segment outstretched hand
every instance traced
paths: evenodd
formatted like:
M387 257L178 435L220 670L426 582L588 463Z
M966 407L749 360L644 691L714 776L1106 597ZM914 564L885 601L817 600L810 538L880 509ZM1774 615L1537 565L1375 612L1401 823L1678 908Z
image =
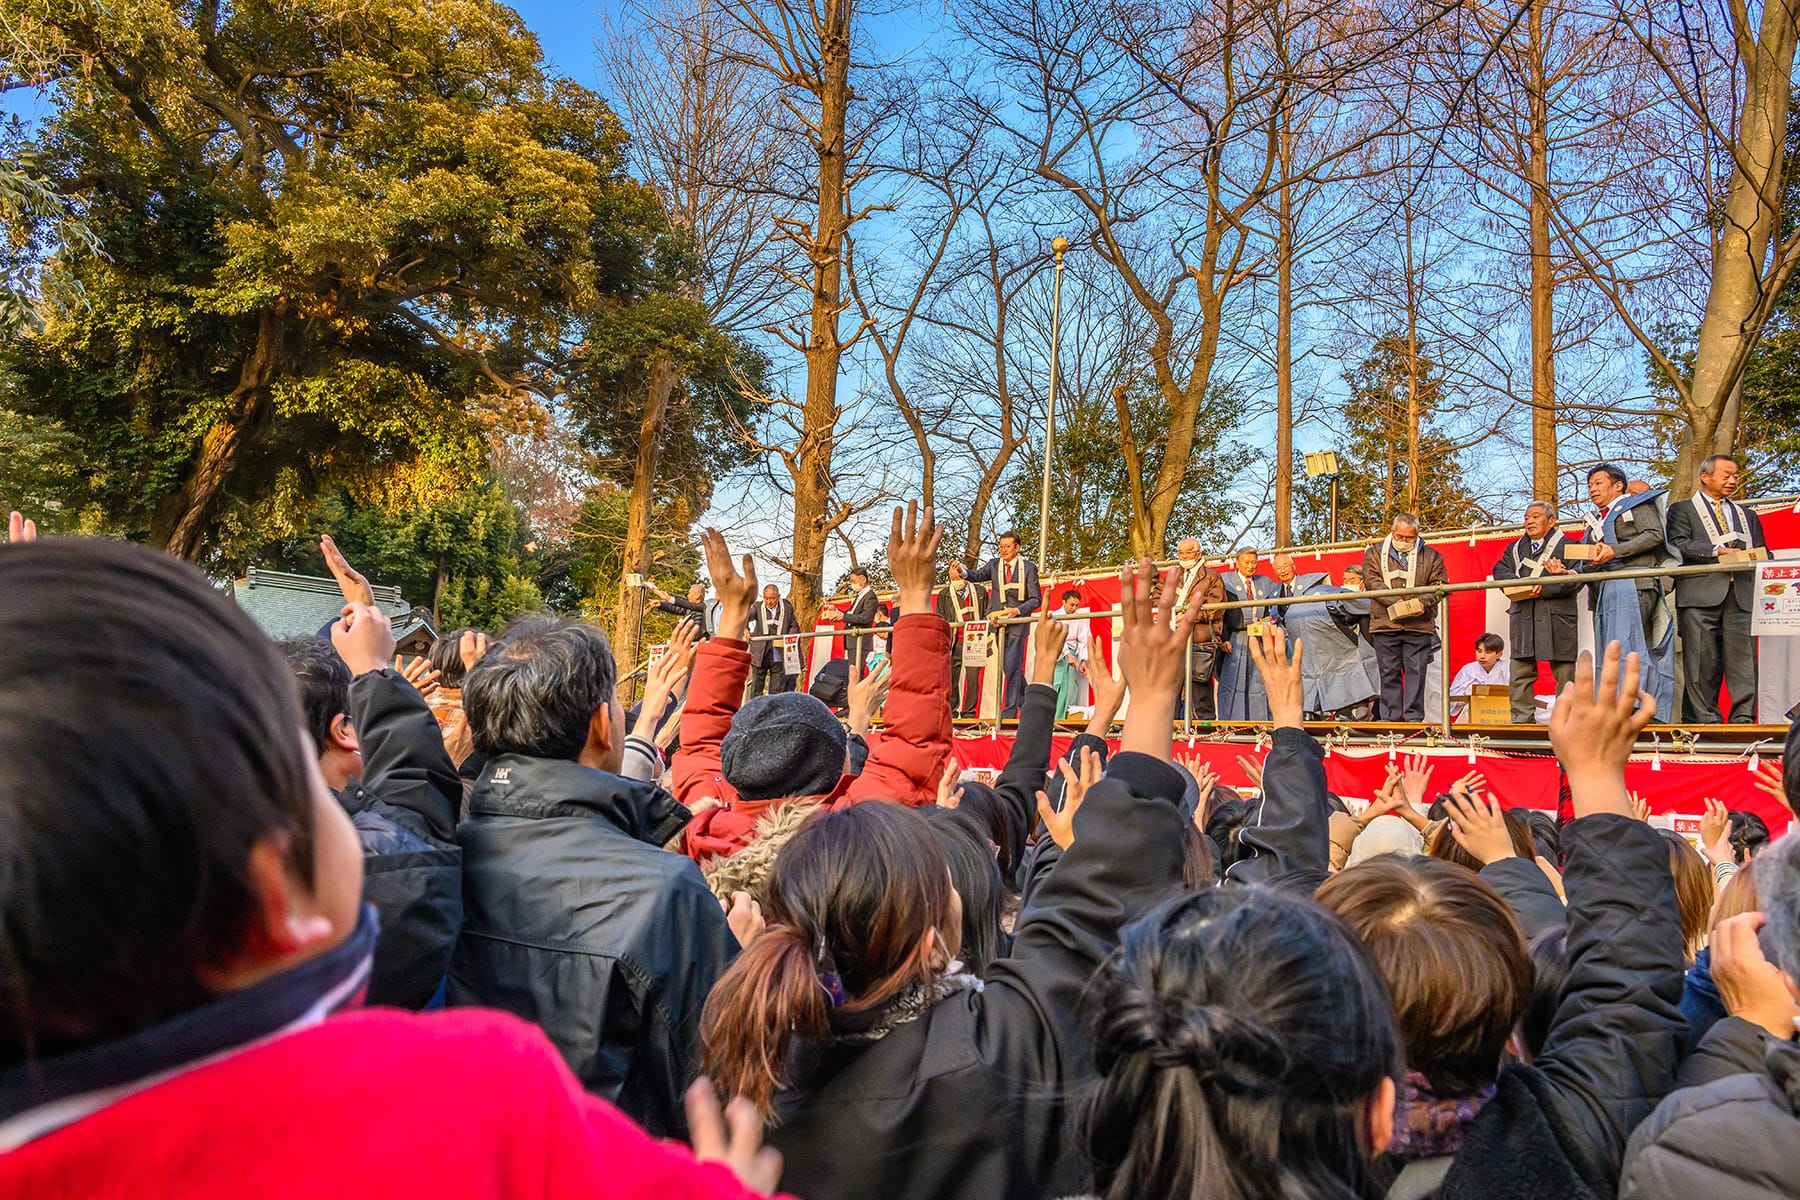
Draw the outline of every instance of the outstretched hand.
M1729 812L1725 804L1712 797L1706 797L1704 801L1705 811L1700 821L1699 831L1702 855L1711 864L1735 861L1735 854L1731 845Z
M1173 574L1159 586L1158 569L1147 557L1123 569L1120 574L1123 655L1120 668L1133 697L1121 734L1120 749L1148 754L1169 762L1172 747L1175 705L1186 673L1186 648L1198 611L1191 608L1171 621L1156 614L1173 614L1179 579Z
M1037 806L1039 815L1053 841L1065 851L1074 843L1073 820L1088 791L1102 776L1102 761L1091 747L1083 746L1080 751L1079 767L1073 766L1067 757L1059 761L1058 769L1065 783L1061 812L1053 810L1046 792L1037 792Z
M1248 638L1250 655L1263 679L1272 721L1277 728L1302 728L1304 709L1304 691L1301 667L1304 647L1302 641L1295 640L1291 661L1288 655L1285 629L1278 625L1265 625L1263 636Z
M1499 806L1494 800L1471 789L1452 790L1446 799L1446 808L1450 816L1449 831L1459 846L1484 865L1515 856L1511 835Z
M460 636L458 646L459 657L466 672L474 667L489 651L492 642L488 635L480 631L471 629L463 632Z
M389 617L379 609L359 602L351 602L343 607L340 619L331 626L329 639L354 676L359 676L383 669L391 663L395 654L395 642Z
M320 542L320 549L327 567L337 583L347 605L359 603L371 607L375 604L371 586L366 578L351 566L330 535L323 535Z
M848 685L848 717L850 732L861 735L868 732L875 713L882 707L892 681L892 661L885 655L872 670L859 679L852 679Z
M902 615L932 611L931 595L937 554L943 531L935 524L933 508L926 507L921 514L917 501L909 501L904 509L894 508L887 548L887 564L899 594L898 612Z
M718 637L734 640L743 640L748 622L748 618L758 592L756 571L750 555L741 555L741 569L733 564L731 551L722 535L709 526L703 533L701 539L709 576L720 606L717 630Z
M8 532L8 543L31 542L37 540L37 529L34 520L26 519L18 510L9 513Z
M638 723L632 732L651 737L664 716L671 698L689 674L699 642L699 625L691 619L683 618L671 632L664 654L647 668L645 690L640 704Z
M1091 662L1088 678L1092 696L1092 707L1086 732L1104 737L1124 700L1126 689L1123 678L1116 678L1097 651ZM1115 657L1119 653L1115 647Z
M1640 663L1638 654L1622 655L1619 642L1608 643L1597 679L1593 654L1584 651L1578 658L1574 680L1561 690L1551 716L1549 732L1553 748L1568 777L1575 818L1606 812L1629 817L1634 814L1624 782L1624 766L1640 732L1655 718L1655 696L1640 689Z
M1067 631L1062 624L1051 616L1050 610L1042 609L1032 627L1033 669L1029 680L1034 683L1047 684L1052 682L1063 648L1067 643Z

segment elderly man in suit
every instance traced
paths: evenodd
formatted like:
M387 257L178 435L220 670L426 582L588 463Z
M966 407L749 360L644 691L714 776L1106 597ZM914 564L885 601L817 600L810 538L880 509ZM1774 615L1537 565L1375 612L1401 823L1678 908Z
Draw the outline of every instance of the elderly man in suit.
M969 583L966 570L961 562L952 560L948 568L948 581L939 591L934 607L938 615L952 625L951 656L951 706L953 717L972 718L978 714L980 698L979 685L983 662L964 662L962 626L985 617L988 610L988 598L985 591Z
M1535 687L1541 662L1548 665L1558 688L1572 681L1578 653L1578 594L1581 584L1563 558L1565 539L1556 525L1556 511L1548 501L1534 500L1526 508L1523 519L1524 533L1504 551L1491 572L1493 579L1517 581L1517 587L1507 589L1511 605L1509 632L1511 668L1508 682L1511 720L1518 724L1531 724L1535 718Z
M1588 473L1588 491L1596 512L1587 519L1586 543L1595 546L1595 558L1579 564L1578 571L1588 577L1595 625L1594 645L1599 648L1618 640L1623 654L1640 653L1643 689L1655 696L1658 714L1673 714L1673 621L1664 618L1663 580L1656 576L1608 581L1609 572L1656 568L1675 561L1665 544L1663 522L1656 503L1664 494L1660 489L1635 495L1628 493L1626 472L1613 463L1600 463Z
M1693 723L1720 724L1719 699L1721 681L1730 689L1730 723L1754 722L1757 692L1756 640L1750 635L1755 572L1747 571L1678 577L1675 596L1683 653L1685 718ZM1713 455L1702 462L1699 489L1688 501L1671 504L1666 517L1669 545L1679 553L1684 564L1717 563L1721 550L1744 550L1766 546L1759 515L1731 499L1739 481L1739 464L1728 455Z
M747 627L751 667L746 698L795 690L798 674L804 665L804 655L798 656L799 661L789 663L781 641L757 641L761 637L781 638L801 632L792 604L781 597L773 584L764 586L761 603L752 608Z
M1226 612L1215 609L1207 612L1206 606L1224 602L1228 596L1222 577L1202 561L1200 542L1193 538L1184 538L1178 544L1175 570L1179 572L1177 588L1177 605L1182 608L1200 606L1203 610L1193 626L1188 664L1190 679L1184 698L1191 703L1191 714L1183 713L1182 698L1177 700L1177 715L1212 721L1216 713L1214 688L1222 645L1226 642Z
M1369 638L1375 650L1381 691L1381 720L1423 721L1426 677L1430 662L1439 649L1435 620L1439 598L1433 594L1410 597L1370 597L1371 616ZM1394 517L1389 535L1366 551L1363 564L1364 578L1370 590L1432 586L1449 582L1443 557L1421 540L1418 516L1402 512Z
M1043 604L1037 565L1022 557L1017 533L1009 530L997 538L997 556L966 572L971 582L988 583L990 587L989 610L993 618L1002 619L1032 615ZM1001 718L1018 718L1026 686L1024 667L1025 649L1030 636L1030 626L1026 624L1004 626L1001 635L1002 659L1005 676L1005 688Z

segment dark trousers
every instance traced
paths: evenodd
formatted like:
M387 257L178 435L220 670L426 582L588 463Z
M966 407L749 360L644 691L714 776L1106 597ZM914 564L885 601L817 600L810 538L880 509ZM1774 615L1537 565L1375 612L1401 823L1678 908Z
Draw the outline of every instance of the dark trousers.
M1659 588L1639 588L1638 595L1641 623L1644 633L1645 645L1653 647L1656 643L1654 632L1655 613L1662 594Z
M1517 724L1533 724L1535 719L1535 686L1537 681L1539 662L1532 658L1512 658L1509 685L1509 696L1512 721ZM1574 679L1575 662L1549 660L1548 665L1559 690Z
M786 673L783 664L772 653L762 666L751 666L747 696L752 697L767 694L776 694L795 690L797 676Z
M1751 615L1732 590L1719 606L1678 608L1678 619L1683 647L1685 721L1701 724L1720 724L1718 705L1721 681L1728 687L1731 703L1729 721L1734 724L1752 723L1755 719L1757 684L1756 640L1751 636Z
M1177 719L1216 720L1215 676L1218 652L1216 647L1195 645L1190 650L1188 691L1177 697Z
M980 699L980 667L963 667L960 653L953 656L950 675L951 687L950 704L953 717L971 718L979 715Z
M1381 690L1380 720L1419 721L1424 719L1424 698L1427 669L1439 643L1435 632L1403 631L1373 633L1370 639L1376 654Z
M1024 658L1029 635L1029 626L1007 626L1003 634L1002 657L1005 684L1001 718L1018 718L1027 684L1024 668Z

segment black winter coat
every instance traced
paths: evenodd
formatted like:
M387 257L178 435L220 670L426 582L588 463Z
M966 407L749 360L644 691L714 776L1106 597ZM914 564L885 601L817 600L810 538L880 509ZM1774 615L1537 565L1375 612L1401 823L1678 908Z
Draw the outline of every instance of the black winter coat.
M465 929L456 946L450 977L450 1003L498 1007L540 1026L587 1090L610 1101L655 1135L668 1136L683 1132L682 1094L697 1072L698 1021L706 995L738 950L724 915L692 860L659 848L688 821L688 811L659 787L563 761L501 755L488 760L471 798L469 818L456 830L464 852Z
M1578 592L1584 584L1572 574L1566 577L1543 574L1531 581L1543 588L1543 595L1536 599L1510 601L1508 655L1515 659L1530 659L1541 662L1573 662L1578 656ZM1523 536L1511 544L1496 563L1491 573L1494 580L1528 580L1524 565L1530 557L1530 538ZM1564 561L1560 546L1552 557L1558 561Z
M453 837L462 787L432 712L414 688L394 671L386 669L358 676L350 685L347 707L362 751L363 775L337 794L358 833L364 857L363 899L377 909L380 928L367 1002L416 1010L425 1006L443 985L462 920L462 854Z
M1091 974L1116 944L1119 928L1171 893L1181 877L1180 776L1167 764L1138 753L1116 754L1075 817L1075 842L1039 886L1019 920L1013 952L990 966L983 991L956 993L872 1043L813 1047L792 1087L777 1094L770 1142L786 1156L782 1190L812 1200L898 1200L953 1197L1030 1200L1082 1190L1082 1173L1066 1128L1069 1096L1092 1070L1079 1034L1078 1001Z

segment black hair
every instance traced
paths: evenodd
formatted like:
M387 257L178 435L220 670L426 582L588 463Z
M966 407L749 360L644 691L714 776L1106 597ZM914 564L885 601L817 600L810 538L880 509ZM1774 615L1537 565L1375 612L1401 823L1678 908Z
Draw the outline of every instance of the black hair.
M431 667L439 672L438 684L444 688L460 688L466 672L461 653L461 640L464 635L480 632L469 627L462 627L437 637L430 646L427 657Z
M1400 1043L1386 987L1373 961L1342 922L1308 898L1263 887L1208 889L1163 903L1121 931L1121 944L1101 970L1084 999L1099 1078L1082 1108L1079 1127L1102 1200L1138 1200L1143 1197L1382 1197L1385 1183L1373 1169L1368 1110L1384 1079L1398 1081L1402 1068Z
M949 865L951 881L960 898L962 909L961 946L957 955L968 971L984 978L991 963L1006 953L1008 939L1002 927L1005 896L1001 873L996 861L995 848L976 820L957 809L930 807L919 810L927 820Z
M1244 857L1239 842L1239 835L1244 825L1249 821L1252 810L1252 802L1242 799L1227 800L1218 805L1204 822L1206 835L1213 840L1220 852L1221 869L1227 869Z
M1505 642L1500 636L1491 632L1484 632L1475 640L1475 648L1479 651L1484 650L1492 652L1498 652L1504 650Z
M1731 844L1735 862L1740 866L1752 859L1766 847L1771 839L1770 831L1764 820L1754 813L1743 811L1732 811L1728 813Z
M1539 1056L1554 1021L1569 974L1570 961L1567 949L1567 928L1560 923L1540 931L1529 943L1528 950L1533 969L1533 983L1525 1004L1516 1020L1515 1034L1521 1047L1532 1060Z
M536 615L515 620L503 635L503 640L465 675L462 700L476 751L490 757L502 754L575 761L585 746L594 713L614 700L615 664L606 634L592 624Z
M957 785L964 793L956 810L974 822L986 839L993 844L998 868L1007 887L1011 890L1019 864L1013 861L1011 824L1006 803L992 786L977 780L964 780Z
M1624 487L1628 482L1628 475L1622 468L1610 462L1602 462L1593 467L1587 472L1586 480L1590 482L1595 475L1604 475L1619 485Z
M0 549L0 829L0 1068L83 1049L149 1028L211 998L200 976L234 959L260 906L247 874L252 850L274 838L289 870L311 886L316 774L292 677L271 639L199 572L167 555L122 543L54 538Z
M1061 594L1060 599L1066 599L1073 598L1079 601L1082 599L1082 593L1074 589L1066 589Z
M1538 854L1560 870L1563 861L1559 825L1556 815L1547 811L1531 809L1515 810L1525 823L1531 835Z
M352 679L351 672L332 644L321 637L310 635L284 639L277 644L297 683L306 725L316 752L322 753L325 749L333 721L348 709L348 692Z

